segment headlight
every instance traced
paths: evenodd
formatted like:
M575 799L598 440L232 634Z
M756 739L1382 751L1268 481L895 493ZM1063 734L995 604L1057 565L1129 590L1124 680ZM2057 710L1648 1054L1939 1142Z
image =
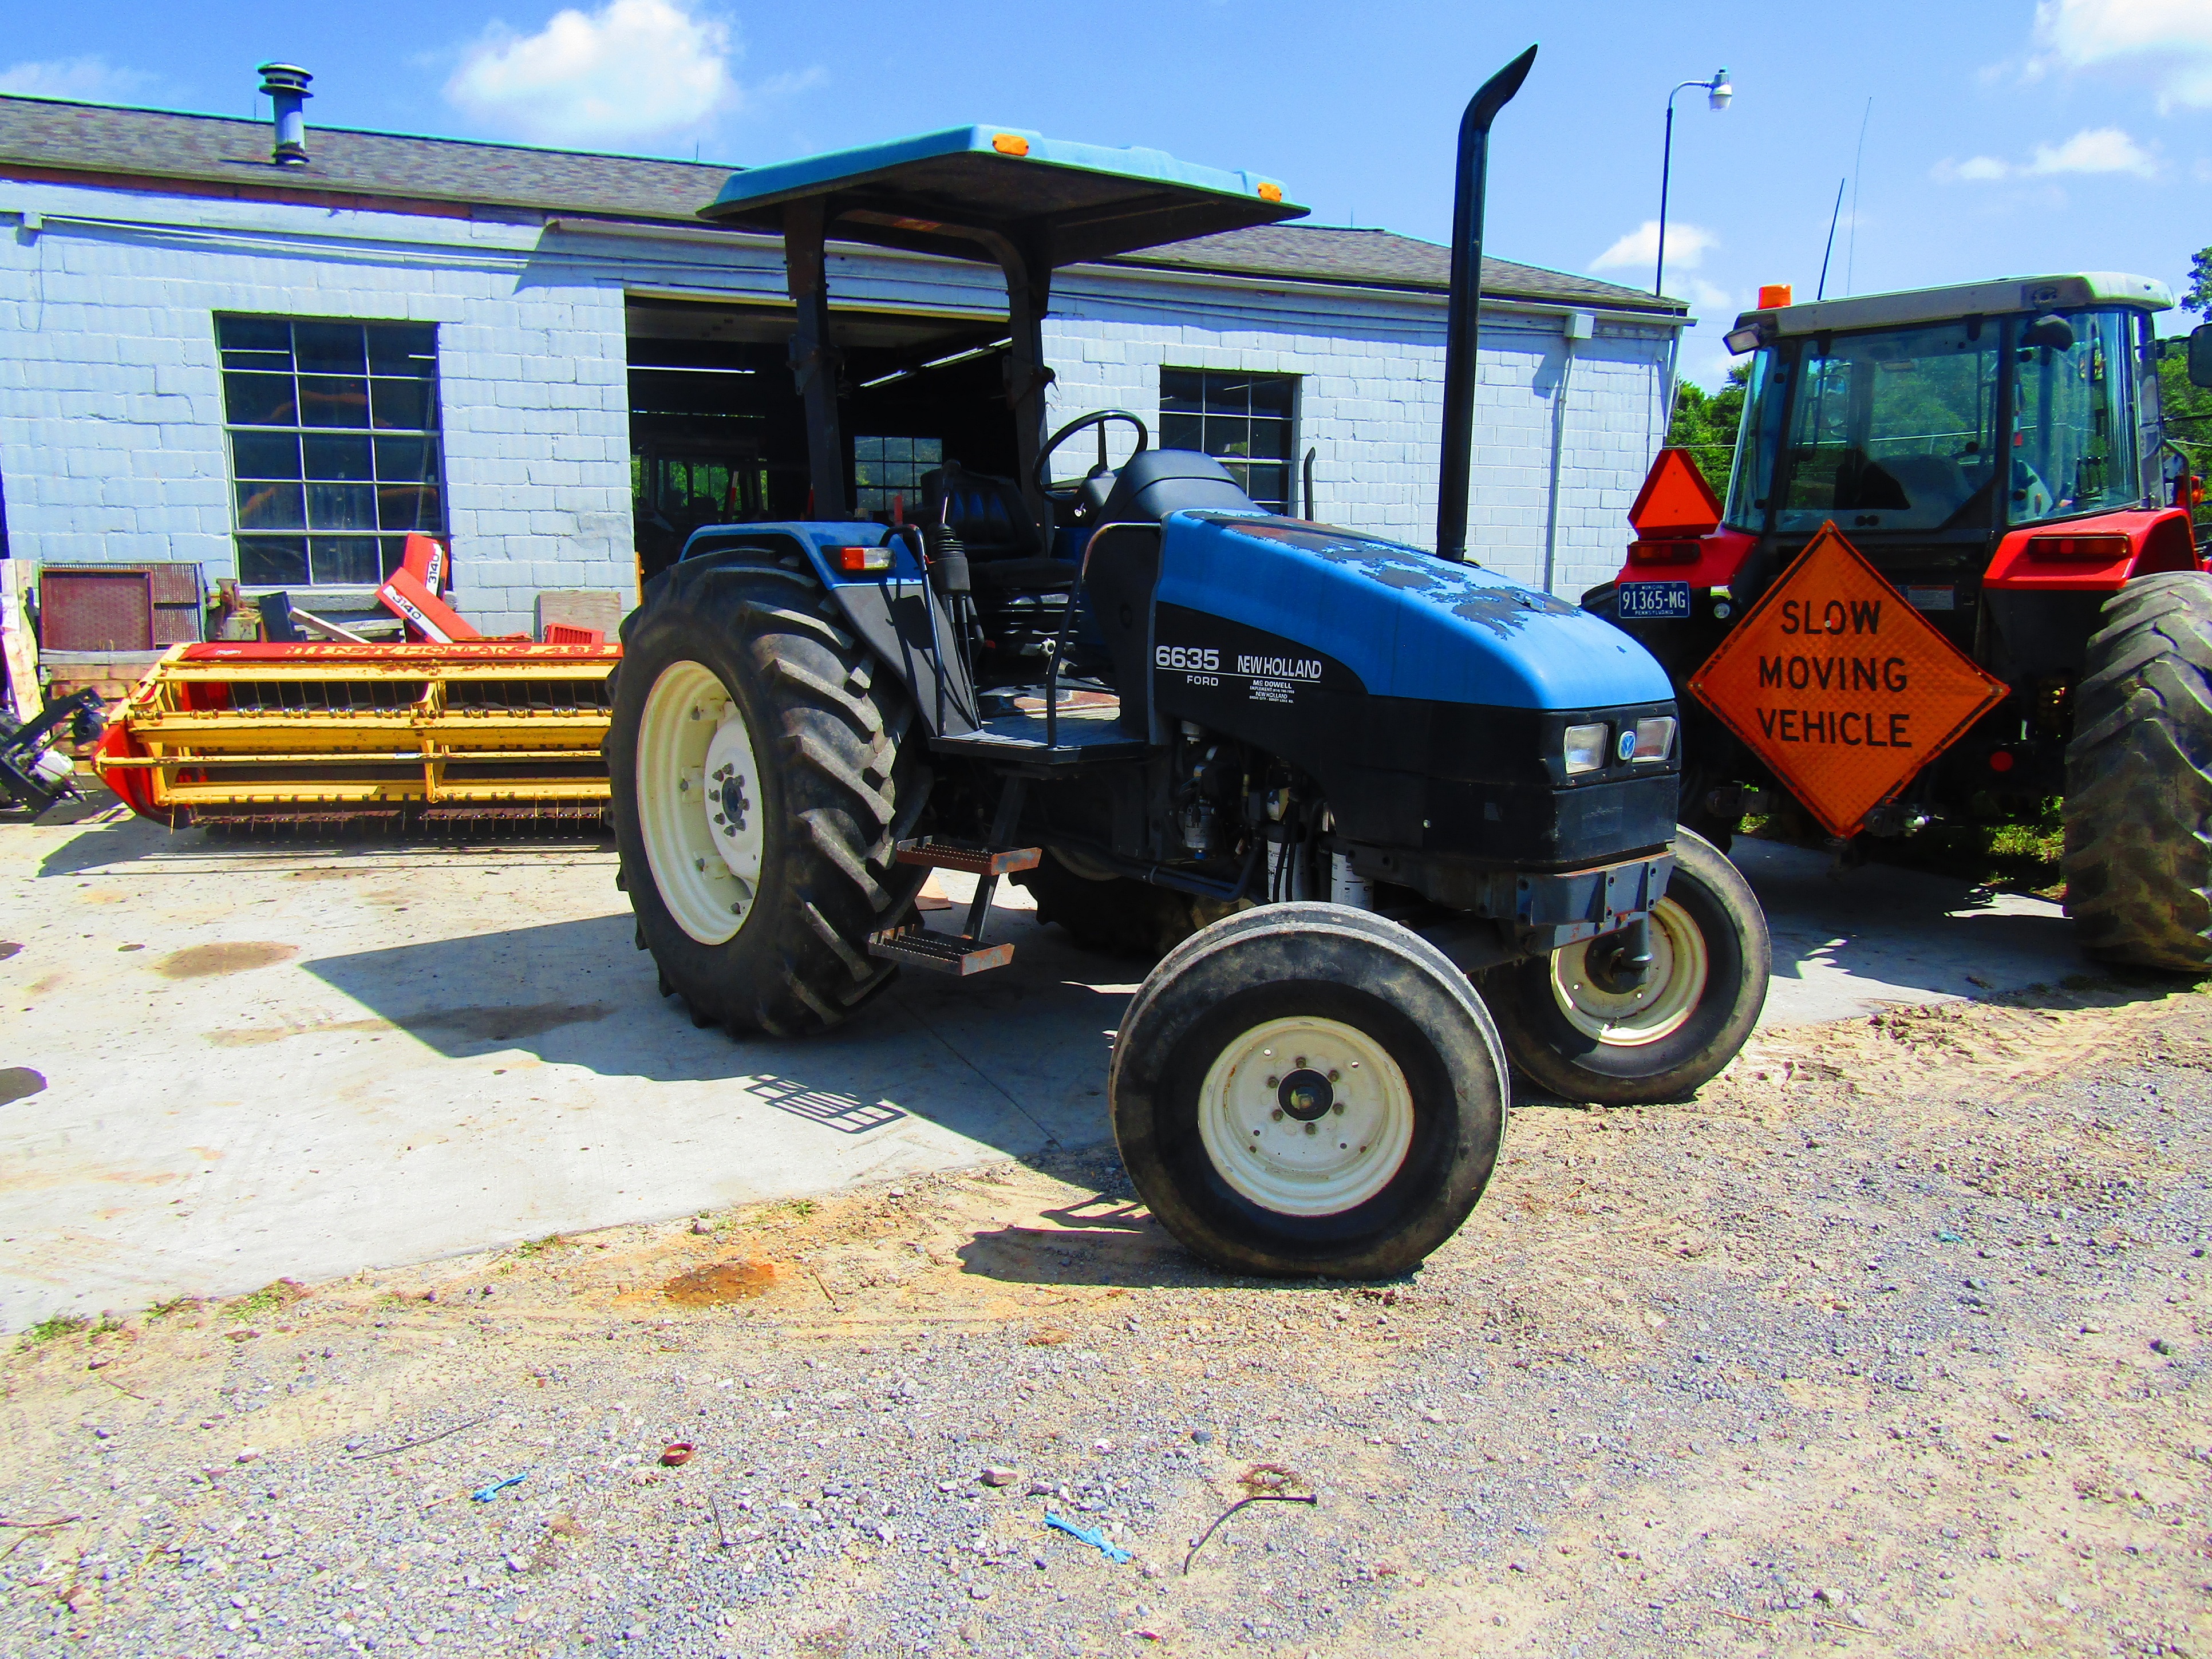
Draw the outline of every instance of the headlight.
M1608 763L1607 743L1610 729L1607 724L1602 722L1572 726L1565 728L1564 745L1565 770L1570 775L1601 769Z
M1632 759L1638 763L1662 763L1668 757L1676 725L1675 717L1653 717L1636 721Z

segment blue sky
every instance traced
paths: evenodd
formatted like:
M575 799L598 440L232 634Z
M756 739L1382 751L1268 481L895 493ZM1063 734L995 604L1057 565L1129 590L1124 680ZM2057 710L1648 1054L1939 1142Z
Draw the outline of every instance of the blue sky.
M1490 247L1496 255L1648 286L1665 98L1673 84L1729 69L1737 96L1718 114L1693 90L1677 102L1668 286L1706 319L1684 354L1684 372L1712 384L1727 365L1718 335L1764 281L1814 292L1838 180L1850 174L1828 283L1830 294L2078 269L2138 270L2179 287L2193 249L2212 242L2212 0L1874 0L1849 9L1787 3L1425 5L1134 0L1110 6L689 0L525 0L185 5L112 0L88 12L8 0L0 88L237 114L262 113L252 66L273 56L316 73L311 122L755 163L947 125L994 121L1096 143L1153 144L1194 161L1272 173L1323 223L1359 223L1441 240L1449 222L1452 137L1465 99L1491 71L1533 41L1542 52L1493 143Z

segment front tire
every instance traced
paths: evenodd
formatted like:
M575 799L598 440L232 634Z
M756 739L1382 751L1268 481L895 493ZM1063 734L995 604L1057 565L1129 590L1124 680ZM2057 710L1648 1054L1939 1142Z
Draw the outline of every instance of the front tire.
M2088 641L2085 675L2075 696L2075 734L2066 752L2065 848L2066 904L2084 953L2100 960L2202 974L2212 963L2212 579L2189 571L2154 575L2131 582L2104 606L2101 628Z
M926 872L895 863L895 843L921 811L930 781L914 746L902 742L913 713L902 690L842 626L836 608L799 555L680 562L648 585L643 605L625 621L606 753L620 872L635 914L640 942L653 952L665 992L682 996L696 1024L788 1036L833 1027L885 985L895 969L868 955L868 935L906 917Z
M1138 991L1117 1035L1108 1088L1115 1138L1136 1188L1164 1226L1193 1252L1230 1273L1363 1279L1394 1276L1412 1270L1459 1229L1492 1175L1504 1122L1505 1060L1492 1024L1463 974L1434 947L1398 925L1346 906L1301 903L1261 907L1216 921L1170 951Z
M1650 927L1654 961L1639 984L1614 980L1604 970L1603 940L1588 941L1486 972L1481 988L1511 1060L1530 1079L1560 1098L1618 1106L1686 1099L1735 1056L1756 1024L1771 974L1771 946L1763 910L1741 875L1720 851L1695 833L1681 829L1674 845L1675 868Z

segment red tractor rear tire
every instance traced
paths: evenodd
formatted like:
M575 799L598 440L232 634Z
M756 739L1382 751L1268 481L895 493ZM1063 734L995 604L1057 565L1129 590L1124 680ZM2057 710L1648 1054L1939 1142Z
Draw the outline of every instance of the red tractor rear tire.
M2068 904L2083 952L2100 960L2201 974L2212 967L2212 574L2179 571L2137 579L2105 604L2100 629L2088 642L2084 677L2075 694L2075 732L2067 750L2064 864Z

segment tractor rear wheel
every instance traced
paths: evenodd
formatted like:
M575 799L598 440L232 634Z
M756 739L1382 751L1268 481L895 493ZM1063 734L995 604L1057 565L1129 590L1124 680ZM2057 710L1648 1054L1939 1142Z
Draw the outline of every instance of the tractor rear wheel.
M1606 939L1581 942L1543 956L1490 969L1481 977L1483 991L1513 1063L1540 1085L1565 1099L1619 1106L1685 1099L1735 1057L1757 1022L1771 975L1771 943L1763 910L1740 872L1713 844L1685 828L1674 842L1675 867L1648 928L1653 961L1638 980L1617 975L1607 958Z
M926 872L895 863L895 843L921 811L930 782L916 744L902 742L913 711L902 689L846 630L823 587L799 556L750 552L738 557L678 564L649 584L643 605L626 620L605 751L621 876L665 990L682 996L696 1024L790 1036L833 1026L885 985L895 969L868 954L868 935L907 917Z
M1488 1181L1497 1158L1505 1106L1506 1062L1492 1023L1464 975L1426 940L1372 914L1331 903L1265 905L1214 922L1170 951L1139 988L1118 1031L1108 1086L1114 1129L1127 1170L1153 1214L1185 1246L1226 1272L1283 1276L1389 1277L1412 1270L1460 1227Z
M1060 924L1083 948L1106 954L1156 961L1194 930L1192 901L1187 896L1108 872L1092 873L1080 857L1048 847L1038 866L1013 873L1010 879L1033 895L1039 925Z
M2199 973L2212 964L2212 577L2185 571L2134 580L2105 605L2100 629L2088 641L2084 677L2075 696L2075 733L2067 750L2063 862L2069 910L2085 954L2101 960Z

